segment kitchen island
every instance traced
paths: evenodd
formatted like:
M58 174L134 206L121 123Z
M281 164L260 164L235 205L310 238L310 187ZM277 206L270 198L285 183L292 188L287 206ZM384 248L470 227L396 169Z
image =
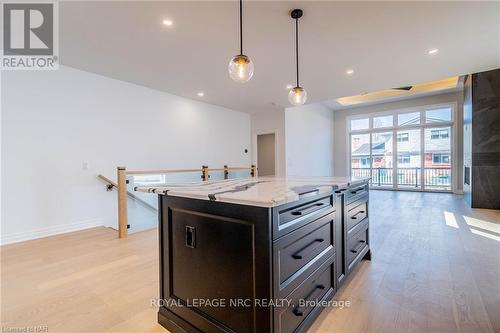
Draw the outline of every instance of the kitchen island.
M369 192L367 179L321 178L282 178L259 177L251 178L148 187L136 187L137 191L159 194L160 304L158 316L159 323L173 333L184 332L290 333L306 331L328 302L362 258L370 259L368 205Z

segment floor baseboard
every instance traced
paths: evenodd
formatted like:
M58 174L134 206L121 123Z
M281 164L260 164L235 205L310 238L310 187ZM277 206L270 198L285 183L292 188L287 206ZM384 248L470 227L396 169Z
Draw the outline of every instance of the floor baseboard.
M92 219L79 222L53 226L29 231L9 234L2 234L0 240L0 245L4 245L16 243L24 241L36 239L60 234L77 231L90 228L102 226L104 225L103 221L99 219Z

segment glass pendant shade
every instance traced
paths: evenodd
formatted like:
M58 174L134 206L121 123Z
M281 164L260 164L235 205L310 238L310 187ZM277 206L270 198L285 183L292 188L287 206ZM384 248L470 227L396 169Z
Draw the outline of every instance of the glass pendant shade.
M244 83L248 81L252 78L254 71L254 65L252 61L245 55L235 55L230 61L228 67L229 74L232 80L236 81L234 82Z
M293 105L297 106L302 105L306 102L307 98L307 93L305 89L301 87L295 87L291 89L290 89L288 97L289 102Z

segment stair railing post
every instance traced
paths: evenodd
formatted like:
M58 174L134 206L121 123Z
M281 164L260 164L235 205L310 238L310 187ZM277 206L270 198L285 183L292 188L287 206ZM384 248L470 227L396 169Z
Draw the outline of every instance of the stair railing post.
M255 165L251 165L251 177L255 177L256 175L256 173L257 169Z
M126 238L128 233L127 227L128 227L127 201L127 190L126 171L126 167L122 166L117 166L117 179L118 201L118 226L119 238Z
M209 175L208 166L203 165L202 168L202 179L203 181L207 181L209 179Z

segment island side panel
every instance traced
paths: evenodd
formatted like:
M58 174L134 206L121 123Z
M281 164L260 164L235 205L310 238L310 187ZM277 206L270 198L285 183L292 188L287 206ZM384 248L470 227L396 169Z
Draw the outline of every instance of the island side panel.
M270 299L272 294L271 289L271 210L267 208L233 204L178 197L160 196L161 215L160 220L160 286L161 298L167 301L175 301L185 305L189 303L192 307L162 306L159 311L159 322L168 329L174 331L179 327L188 332L272 332L272 309L267 307L254 307L253 299ZM226 303L224 307L211 304L204 306L193 304L195 300L211 300L216 301L222 298ZM251 299L253 304L230 307L229 299Z

